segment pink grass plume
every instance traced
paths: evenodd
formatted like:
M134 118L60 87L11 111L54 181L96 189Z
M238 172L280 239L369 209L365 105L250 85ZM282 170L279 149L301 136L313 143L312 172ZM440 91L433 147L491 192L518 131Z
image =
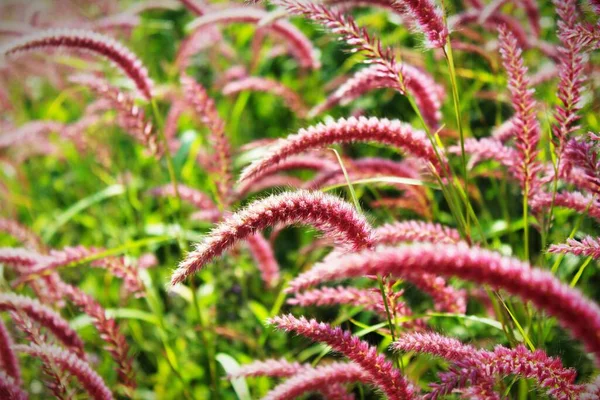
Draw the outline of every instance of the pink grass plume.
M359 142L372 142L394 146L431 164L435 170L441 170L441 165L430 142L423 131L417 130L405 123L395 120L362 117L356 118L352 117L348 119L340 119L333 122L323 123L301 130L297 133L277 142L268 152L265 156L255 161L243 171L240 177L240 181L261 175L264 170L282 161L291 156L310 150L323 148L333 144Z
M294 332L311 340L327 344L334 350L341 353L349 359L360 366L369 376L372 383L385 393L389 400L402 400L414 398L413 390L405 378L392 365L383 355L378 353L376 349L349 332L343 330L339 327L332 327L326 323L318 322L314 319L308 320L304 317L297 318L289 314L270 319L268 323L278 329L290 332Z
M355 398L347 392L342 392L336 391L335 394L331 393L332 389L343 389L342 384L360 382L370 383L370 376L359 365L352 363L348 363L338 362L312 368L307 368L277 386L265 395L261 400L289 400L298 398L307 393L314 392L321 392L327 399L346 400Z
M279 270L279 265L275 257L273 249L268 241L264 238L260 232L254 234L247 237L246 241L251 254L254 259L261 274L261 278L267 287L273 287L278 283L280 275Z
M368 250L327 260L327 264L319 264L290 282L288 290L295 291L326 281L371 275L391 275L401 277L406 275L424 273L446 276L452 276L501 289L527 300L554 317L578 339L584 343L588 351L595 356L596 362L600 364L600 307L583 296L581 292L562 283L549 272L530 267L527 263L479 248L470 248L466 244L460 243L455 245L437 244L420 244L404 245L393 248L379 248L375 251Z
M255 361L249 364L241 365L240 369L233 373L228 375L229 379L240 377L254 377L258 376L281 377L290 377L302 371L308 367L310 368L310 365L303 364L286 360L282 358L283 359L270 359L259 361Z
M522 57L522 51L517 42L516 37L503 26L500 30L500 51L505 69L508 75L508 85L511 95L511 101L515 111L515 117L514 122L516 135L515 144L519 152L519 164L516 170L518 180L528 197L537 190L538 183L536 177L541 167L536 159L538 152L537 148L540 138L540 127L536 117L536 102L533 96L533 91L529 86L529 80L526 74L527 70Z
M47 306L42 304L36 299L10 293L4 293L0 295L0 311L16 311L21 312L29 318L50 331L63 344L74 351L79 358L85 359L84 343L76 332L70 327L68 322L57 313Z
M460 241L460 235L457 230L440 224L414 220L403 221L385 224L374 229L374 241L378 244L384 244L389 245L412 241L417 242L446 243L456 243Z
M261 77L246 77L241 79L229 82L223 87L222 92L225 95L233 95L245 91L252 91L269 93L282 98L286 105L291 110L300 118L304 118L307 113L307 108L299 94L295 92L290 88L275 80Z
M211 210L217 208L215 203L206 193L182 184L177 184L177 191L181 200L191 205L200 210ZM176 197L175 189L172 184L167 184L153 188L148 191L150 195L158 197Z
M44 344L40 345L34 344L29 345L15 345L14 349L16 352L28 354L34 357L41 358L48 358L62 369L75 376L82 386L93 400L113 400L112 393L103 380L87 363L78 358L72 353L57 346Z
M87 30L79 29L49 29L22 36L4 45L0 51L6 58L15 58L21 54L33 51L43 51L56 48L63 48L93 53L101 56L109 60L119 67L135 84L142 95L149 101L152 97L152 82L148 76L148 72L138 57L120 43L108 36Z
M352 206L336 197L318 192L300 190L271 196L254 202L243 209L229 216L210 233L180 264L178 268L171 277L171 286L181 282L187 277L200 269L212 259L220 255L238 241L244 239L262 229L280 224L310 224L335 240L338 244L354 250L369 247L372 243L370 225Z
M0 397L12 400L27 400L28 396L21 388L18 382L11 375L7 375L5 371L0 370Z
M558 254L565 254L570 253L579 256L591 257L595 259L600 258L600 241L596 238L589 236L587 236L580 240L569 238L564 244L554 244L549 247L548 252Z
M7 375L6 377L11 378L14 385L18 387L22 384L21 372L18 360L12 349L13 344L13 340L3 321L0 320L0 361L1 371ZM0 376L0 381L2 380L2 376ZM2 392L0 388L0 395Z

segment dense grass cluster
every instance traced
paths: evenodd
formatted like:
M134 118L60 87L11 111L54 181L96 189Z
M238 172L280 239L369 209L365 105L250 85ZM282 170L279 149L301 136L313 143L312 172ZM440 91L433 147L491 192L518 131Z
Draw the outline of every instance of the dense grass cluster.
M598 98L600 31L600 1L544 0L282 0L235 2L193 0L95 1L6 1L0 3L0 398L265 399L323 398L328 399L600 399L600 237L600 127Z

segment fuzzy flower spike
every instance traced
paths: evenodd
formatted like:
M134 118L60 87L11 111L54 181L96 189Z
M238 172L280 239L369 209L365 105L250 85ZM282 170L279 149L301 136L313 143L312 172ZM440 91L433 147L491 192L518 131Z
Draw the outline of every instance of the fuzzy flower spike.
M392 365L384 356L378 353L376 349L365 342L338 327L332 327L326 323L318 322L314 319L308 320L303 317L297 318L290 314L270 319L268 323L282 330L289 332L295 332L312 340L327 344L334 350L343 354L349 359L361 367L370 377L371 382L384 392L389 400L404 400L414 398L413 391L406 379Z
M152 82L148 76L148 72L138 57L121 44L110 37L92 31L81 29L49 29L20 37L2 47L1 54L10 59L18 57L22 53L39 50L43 51L55 48L63 48L95 53L109 60L120 68L135 84L143 96L149 101L152 97Z
M416 130L408 124L395 120L362 117L358 118L353 117L348 119L343 118L334 122L322 123L305 129L301 129L298 133L280 141L262 158L255 161L243 171L240 177L240 181L262 175L263 171L270 167L281 162L289 157L309 150L322 148L333 144L359 142L373 142L393 146L404 150L409 153L430 163L438 172L442 168L433 148L424 131Z
M260 230L280 224L288 225L297 223L311 225L324 232L341 246L356 250L372 246L371 228L365 218L356 212L352 206L336 197L318 192L300 190L295 192L289 192L271 196L254 202L242 210L228 217L209 234L203 242L199 243L194 251L190 253L173 274L171 280L171 286L181 282L187 277L200 269L212 259L220 255L238 241L246 238Z
M426 273L444 276L453 276L481 284L488 284L497 289L503 289L512 294L527 300L554 317L578 339L586 345L587 350L595 356L597 365L600 365L600 307L583 296L581 292L562 283L547 271L531 267L526 263L513 258L504 257L497 253L479 248L470 248L463 243L453 245L449 244L415 244L396 247L379 248L375 251L367 251L341 256L337 258L328 257L327 263L318 264L310 270L302 274L289 284L292 292L326 281L373 275L391 275L401 277L410 274Z

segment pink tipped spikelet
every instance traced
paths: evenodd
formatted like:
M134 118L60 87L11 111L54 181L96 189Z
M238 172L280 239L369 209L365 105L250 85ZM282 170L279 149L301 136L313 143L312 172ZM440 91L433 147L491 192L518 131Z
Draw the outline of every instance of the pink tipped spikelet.
M472 166L480 162L487 160L493 160L498 162L502 165L508 167L511 173L517 175L521 172L516 164L520 157L518 151L505 145L500 141L494 138L483 138L479 139L467 138L464 143L465 153L471 155L470 163ZM454 154L460 154L462 150L460 146L455 145L449 148L448 152Z
M4 46L1 51L5 57L12 58L26 52L35 51L42 51L54 48L64 48L95 53L108 59L120 68L136 85L142 95L149 101L152 97L152 83L145 68L140 60L128 49L110 37L92 31L77 29L51 29L22 36Z
M255 234L248 236L246 240L250 251L256 263L261 275L263 282L269 287L275 286L279 280L279 267L270 243L264 238L260 232L255 233Z
M298 117L303 118L306 116L307 110L306 106L300 95L288 87L277 81L270 79L258 77L248 77L238 80L230 82L223 87L222 92L225 95L231 95L239 93L243 91L254 91L270 93L277 96L281 97L285 103Z
M548 272L538 269L532 269L529 264L480 248L471 248L464 244L460 243L455 245L431 244L418 244L406 245L393 248L379 248L375 251L364 251L328 260L327 264L319 264L290 282L289 290L296 291L326 281L371 275L391 275L401 277L406 275L427 273L444 276L455 276L465 280L490 285L495 288L500 288L531 302L558 319L561 324L586 345L587 350L595 355L596 361L600 364L600 307L587 299L578 291L562 283Z
M29 270L33 266L39 263L46 261L48 258L30 250L22 248L0 248L0 263L6 265L13 267L22 274Z
M310 115L315 116L339 104L344 105L370 91L379 88L394 88L397 84L397 80L393 77L380 65L375 64L366 68L361 69L345 82L321 104L311 110ZM415 100L426 122L432 127L437 127L441 119L441 108L444 95L444 90L435 82L431 76L417 68L406 64L398 65L398 74L402 74L406 90Z
M61 316L48 307L42 304L36 299L9 293L0 294L0 311L19 311L51 332L59 340L66 346L73 350L81 358L85 358L84 347L83 342L77 334Z
M135 103L135 99L131 96L101 79L90 76L77 76L71 77L71 81L86 86L91 90L109 102L117 112L119 126L127 133L146 146L152 155L160 157L164 151L151 121L148 120L143 109Z
M556 207L562 207L570 209L582 214L586 214L600 222L600 205L597 200L592 196L585 195L579 192L560 192L555 194L546 192L540 192L530 200L530 205L534 211L541 211L549 209L553 205Z
M177 184L177 192L181 200L186 202L201 210L209 210L216 209L216 206L213 200L205 193L193 188L181 184ZM149 194L159 197L176 197L175 189L172 184L167 184L162 186L156 187L149 190Z
M448 30L444 21L442 10L436 6L433 0L399 0L399 3L405 7L407 12L412 18L421 31L425 36L427 46L433 48L443 48L446 44L449 34Z
M467 385L476 386L492 393L496 379L514 375L527 379L533 379L553 398L566 400L574 398L582 390L581 386L575 384L576 370L564 368L559 359L550 357L542 350L530 351L521 344L512 350L502 346L496 346L493 351L481 350L470 345L466 345L455 339L443 336L436 333L407 333L391 345L394 350L409 351L424 353L443 358L454 364L450 371L439 376L443 376L442 384L433 384L434 390L426 398L434 399L436 395L448 394L454 390Z
M508 84L511 95L511 101L515 110L515 144L519 152L519 165L516 170L518 180L525 191L526 196L529 196L537 190L536 174L540 169L539 163L536 159L540 133L540 128L535 114L536 102L533 96L533 90L529 88L529 81L526 75L527 71L522 58L522 51L518 46L516 39L506 28L500 28L500 41L501 53L504 67L508 74Z
M390 245L399 243L412 241L419 242L444 243L456 243L460 241L460 235L458 231L452 228L439 224L413 220L385 224L374 229L374 241L378 244L383 244Z
M218 183L219 193L223 200L227 201L229 195L231 182L231 147L225 131L225 123L220 117L218 113L213 99L209 97L204 87L197 82L193 78L186 76L182 76L181 81L186 100L191 104L200 119L208 128L210 132L210 140L215 150L216 165L215 172L218 173Z
M13 340L4 323L0 319L0 371L7 374L7 376L11 378L13 382L17 387L21 385L22 382L21 377L21 373L18 361L12 349L13 344ZM0 382L4 378L0 375ZM1 388L0 390L0 394L2 394Z
M552 253L560 253L564 254L569 253L579 256L591 257L595 259L600 258L600 241L596 238L592 238L591 236L587 236L581 240L571 239L567 239L566 243L562 244L557 244L551 245L547 252Z
M72 353L57 346L42 344L44 345L31 344L29 345L18 345L14 346L15 351L40 358L48 357L51 361L55 363L63 370L68 371L71 375L75 376L82 386L93 400L112 400L113 396L101 377L85 362L78 358Z
M554 112L556 123L552 128L557 154L561 154L564 146L574 132L578 129L577 122L580 118L578 113L581 108L581 97L585 80L584 70L585 60L582 51L582 41L578 38L569 36L567 32L575 26L577 11L577 2L573 0L556 0L555 3L558 16L558 34L563 46L559 47L560 59L558 66L559 72L558 97L561 103Z
M290 53L297 59L299 64L304 68L316 69L320 68L320 63L317 57L317 53L309 40L302 32L289 22L280 19L273 22L264 27L286 41ZM189 26L193 31L192 35L205 29L215 24L232 23L252 23L257 24L265 19L269 17L269 12L260 9L247 7L237 7L209 13L193 21Z
M261 174L266 169L289 157L309 150L322 148L336 143L367 142L372 142L384 144L399 148L430 163L439 171L441 167L430 142L424 132L416 130L409 125L396 120L360 117L356 118L352 117L348 119L341 119L335 122L323 123L305 129L301 129L298 133L278 142L264 157L255 161L241 173L240 180L249 179Z
M396 341L392 343L391 348L396 351L424 353L438 357L443 358L448 361L457 362L474 358L478 355L479 350L472 346L464 344L458 340L435 333L431 332L416 332L412 333L406 333L401 336Z
M261 174L245 180L239 183L236 190L240 195L244 194L252 190L253 186L258 183L263 179L270 176L274 176L279 173L291 170L304 169L319 171L326 171L335 169L339 169L339 164L326 158L316 155L309 155L292 156L278 163L266 167Z
M334 350L341 353L361 367L369 375L370 381L386 394L389 400L402 400L414 398L414 394L408 382L392 365L384 356L378 353L376 349L349 332L343 330L339 327L332 327L324 323L320 323L313 319L309 321L303 317L297 318L291 315L270 318L269 323L279 329L289 332L295 332L312 340L329 345Z
M600 162L597 150L594 146L593 134L590 134L582 140L571 139L563 148L561 171L561 177L573 184L577 187L585 190L597 196L600 195Z
M515 117L513 117L503 122L499 127L494 128L491 135L493 139L497 140L503 144L509 141L516 136Z
M194 251L190 253L173 274L171 280L171 286L181 282L188 276L197 271L212 259L219 256L236 242L244 239L262 229L280 224L294 224L298 223L312 225L334 239L341 245L354 249L369 247L372 243L371 236L371 229L365 218L358 214L352 206L336 197L316 192L300 190L294 192L284 193L256 201L249 205L244 209L228 217L210 233L204 241L198 245Z
M11 376L7 375L5 371L0 370L0 398L3 398L13 400L28 400L28 395L20 388L20 384Z
M288 400L297 399L307 393L314 392L320 392L328 399L344 400L349 399L355 398L347 393L335 392L335 395L330 393L332 388L337 388L346 383L362 382L369 383L371 380L370 376L359 365L352 363L333 363L328 365L305 369L284 382L273 389L264 396L261 400Z
M586 385L583 393L581 393L579 400L595 400L599 398L600 398L600 376L597 376L594 380Z
M53 250L47 259L31 268L26 275L19 279L16 284L35 279L40 276L45 276L62 267L77 263L83 263L89 258L94 258L103 253L104 249L94 248L87 248L83 246L78 246L74 247L67 247L59 251ZM123 258L107 257L93 259L89 264L93 267L105 269L116 277L123 279L125 288L131 293L142 296L144 287L138 275L136 266L128 263Z
M300 293L296 293L294 297L289 299L287 303L293 305L298 305L304 307L314 305L319 306L342 305L351 305L365 308L367 310L374 311L383 319L387 318L387 314L380 290L360 289L352 287L345 287L339 286L333 288L327 287L307 291ZM408 316L412 314L411 311L403 301L396 300L391 312L399 316Z
M258 376L281 377L290 377L310 367L309 365L303 365L297 362L291 362L284 359L269 359L261 361L255 361L249 364L243 365L235 373L227 375L229 379L240 377L253 377Z
M358 26L352 17L346 16L326 6L309 1L303 0L273 0L271 2L284 8L289 12L293 14L302 15L311 20L318 22L334 33L339 35L354 49L362 52L370 62L381 66L389 78L397 82L393 87L404 94L405 88L403 82L397 71L399 71L395 57L391 49L383 47L378 39L369 35L365 29Z
M135 389L136 385L132 364L132 359L129 355L129 346L123 334L120 332L119 327L115 320L107 316L105 310L90 296L73 286L65 284L61 284L61 292L81 310L90 317L92 318L92 322L100 334L101 339L106 343L106 349L111 355L117 366L117 370L121 383L130 390Z

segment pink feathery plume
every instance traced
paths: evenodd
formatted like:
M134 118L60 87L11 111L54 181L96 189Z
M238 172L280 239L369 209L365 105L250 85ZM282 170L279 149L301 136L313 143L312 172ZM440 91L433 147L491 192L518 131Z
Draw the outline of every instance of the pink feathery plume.
M560 32L564 35L564 40L574 41L587 51L592 51L600 48L600 26L597 24L592 24L584 22L581 22L572 27L565 27L564 32Z
M414 398L414 394L410 385L406 380L383 355L378 353L376 349L349 332L343 330L339 327L332 327L325 323L320 323L313 319L309 321L304 317L296 318L292 314L271 318L268 323L281 330L289 332L295 332L312 340L329 345L334 350L341 353L358 365L367 373L370 381L386 394L389 400L402 400Z
M240 177L240 181L262 175L263 171L289 157L309 150L322 148L333 144L357 142L374 142L393 146L404 150L411 154L428 162L438 171L442 168L433 148L423 131L416 130L409 125L397 120L379 119L374 117L370 118L361 117L357 118L352 117L348 119L343 118L334 122L322 123L305 129L301 129L298 133L280 141L272 147L266 155L255 161L243 171Z
M311 366L307 364L302 364L295 362L288 361L282 358L283 359L269 359L261 361L255 361L249 364L242 365L236 372L227 375L228 379L232 379L240 377L255 377L259 376L280 377L289 377L300 373Z
M518 176L519 172L517 163L520 157L517 150L503 144L500 140L493 138L481 138L481 139L467 138L464 143L465 153L471 155L470 167L486 160L493 160L508 168L510 172ZM452 154L460 154L462 150L460 146L455 145L449 148L448 152Z
M209 97L204 87L191 77L187 76L181 76L181 83L185 96L186 101L190 103L197 115L210 131L210 140L215 149L216 165L215 171L218 175L218 180L217 184L221 198L226 202L230 193L231 187L231 147L225 131L225 123L219 116L214 100Z
M17 221L5 218L0 218L0 231L9 235L13 237L26 246L31 249L38 250L44 248L42 241L40 237L29 229L18 222Z
M220 255L238 241L244 239L260 230L280 224L286 225L299 223L311 225L322 231L336 241L339 245L353 249L359 249L371 246L372 242L370 226L364 217L358 213L350 204L330 195L302 190L279 194L255 201L243 209L228 217L211 232L180 264L178 268L173 274L171 280L171 286L182 282L187 276L199 270L212 259Z
M575 384L576 370L564 368L559 359L550 357L542 350L530 351L523 345L519 345L515 348L511 349L501 346L496 346L493 351L481 350L470 345L466 345L455 339L443 336L436 333L407 333L391 345L394 350L409 351L424 353L443 358L453 363L457 367L445 374L445 381L443 385L433 384L435 389L430 398L434 398L433 394L443 394L466 384L492 390L496 379L514 375L527 379L533 379L554 398L567 400L574 398L581 391L582 387ZM447 379L456 373L460 373L460 377L456 376L455 384L461 381L458 386L448 385L453 381Z
M591 236L587 236L580 240L569 238L564 244L554 244L549 247L548 252L557 254L560 253L564 254L569 253L579 256L591 257L595 259L600 258L600 241L596 238L592 238Z
M170 146L173 146L173 150L178 149L177 133L178 123L180 117L188 106L183 100L174 100L171 104L169 111L165 119L164 127L163 131L166 139ZM177 146L174 145L177 143Z
M397 84L396 79L389 76L386 70L380 65L376 64L360 70L347 80L332 94L322 103L316 106L310 111L309 116L313 117L339 104L344 105L372 90L389 87L394 88ZM430 75L415 67L401 63L398 67L398 74L402 74L407 92L413 96L426 122L432 127L437 127L441 119L441 108L445 93L443 88L436 83Z
M537 190L538 183L536 177L541 167L536 158L538 152L537 148L540 136L540 128L535 114L536 102L533 96L533 90L529 88L529 81L527 75L527 69L524 64L522 56L522 51L518 46L515 37L503 26L500 30L500 52L502 56L504 67L508 74L508 85L511 95L511 101L515 110L515 144L519 152L519 165L516 169L517 177L522 187L525 191L525 195L529 196Z
M428 273L407 273L404 277L407 281L423 292L431 296L434 303L435 310L440 311L459 314L465 314L467 306L467 299L465 290L458 290L447 284L446 280L439 276Z
M85 262L89 258L93 258L102 254L104 250L100 248L87 248L83 246L78 246L74 247L66 247L59 251L53 250L47 260L34 266L22 277L13 284L16 285L36 279L41 276L46 276L60 268L73 264ZM89 264L93 267L105 269L116 277L123 279L125 288L129 292L139 296L143 295L144 287L138 274L136 266L128 263L123 258L107 257L92 260Z
M348 175L351 180L366 179L384 176L389 177L396 177L414 179L421 179L421 174L414 160L405 160L398 162L386 159L375 157L368 157L359 159L349 159L344 161ZM324 171L319 174L305 184L305 188L310 189L320 189L329 186L341 184L346 184L346 178L343 171L338 164L337 168ZM393 186L401 190L412 192L418 196L425 194L423 189L417 186L393 182L388 182Z
M181 200L186 202L201 210L209 210L216 209L216 206L214 202L206 193L182 184L177 184L177 191ZM160 197L175 197L176 195L175 190L172 184L167 184L165 185L153 188L147 192L153 196Z
M151 121L148 121L143 109L135 103L135 99L133 97L116 87L112 86L102 79L91 76L75 76L70 78L71 81L85 86L109 102L117 112L119 125L125 132L133 137L148 148L152 155L160 157L164 151Z
M386 10L392 11L400 16L404 15L405 9L401 2L396 0L327 0L323 2L328 5L332 6L339 10L343 12L351 11L355 8L364 7L373 7L380 8Z
M82 291L75 287L67 284L62 284L60 289L65 296L82 311L86 314L91 317L93 324L100 334L101 339L106 343L106 350L110 353L117 366L117 371L121 382L129 391L133 391L136 386L135 376L132 364L132 359L129 355L129 346L116 321L106 315L106 311L102 307L96 300Z
M28 345L17 345L13 347L16 352L28 354L34 357L42 358L47 357L61 368L67 371L72 375L75 376L82 386L93 399L100 400L112 400L113 398L111 391L106 385L101 377L85 362L78 358L72 353L57 346L44 344L40 345L34 344Z
M19 363L12 349L13 341L11 336L2 320L0 320L0 371L4 373L13 380L14 384L18 387L22 384L21 373ZM0 381L2 380L2 376L0 376ZM2 392L0 388L0 395Z
M0 311L19 311L23 313L30 319L38 323L49 331L66 346L73 350L80 358L85 359L84 344L78 335L61 316L48 307L41 303L36 299L10 293L0 294Z
M483 27L490 32L497 32L500 28L504 27L513 34L521 48L528 48L531 44L530 36L524 29L520 21L508 15L500 13L492 13L483 23ZM458 30L460 27L479 22L481 11L480 9L470 9L455 15L449 18L448 23L452 30Z
M488 284L497 289L503 289L528 301L557 318L559 322L585 344L588 351L596 356L596 361L600 363L600 308L582 295L579 291L564 284L547 271L532 268L527 263L479 248L470 248L466 244L460 243L455 245L439 244L415 244L389 248L379 248L375 251L364 251L339 257L335 260L328 260L327 264L318 264L289 283L288 291L296 291L326 281L371 275L390 275L401 277L408 275L427 273L443 276L452 276L482 284Z
M379 315L388 318L381 294L378 290L362 289L351 287L346 287L338 286L333 288L327 287L307 291L299 293L295 293L293 298L288 299L287 303L293 305L305 307L313 305L319 306L340 305L346 304L365 308L366 310L375 311ZM411 315L411 312L403 302L397 302L393 311L400 316L404 316Z
M313 69L320 69L320 63L317 57L317 53L309 39L299 30L293 25L287 21L279 19L270 23L262 29L269 30L286 41L290 53L295 57L302 68ZM237 7L208 13L192 22L189 27L192 32L192 36L215 24L248 23L258 24L269 16L269 12L264 10L248 7Z
M256 263L261 275L263 282L269 287L273 287L279 282L279 266L270 243L263 237L262 233L258 232L247 237L246 240L249 249Z
M402 93L406 92L403 81L398 73L399 69L393 51L389 48L383 47L379 39L371 36L365 29L358 26L352 17L344 15L324 5L314 3L310 1L302 0L274 0L270 2L282 7L292 14L302 15L306 18L321 24L334 33L340 36L354 49L362 52L371 63L379 65L385 70L388 76L396 81L394 88Z
M64 48L95 53L106 58L118 66L136 85L141 94L149 101L152 97L152 82L148 76L148 72L139 59L128 49L110 37L92 31L79 29L50 29L22 36L4 45L1 52L4 56L11 59L31 51L43 51L54 48Z
M0 149L4 149L12 146L25 145L31 146L31 144L41 140L52 132L59 132L64 126L63 124L52 121L32 121L23 125L12 131L6 132L0 135Z
M456 243L461 240L459 232L457 230L440 224L415 220L404 221L385 224L374 229L373 233L375 244L382 244L391 245L403 242L420 242L443 243Z
M423 353L442 358L452 362L458 362L471 360L477 357L481 351L470 345L464 344L459 340L432 332L409 332L401 335L396 341L392 343L391 348L396 351Z
M236 191L240 196L250 191L252 187L266 177L274 176L278 173L293 170L304 169L318 171L326 171L335 169L339 169L339 165L335 162L321 156L309 154L305 155L292 156L278 163L266 167L262 172L260 176L256 176L245 180L237 185Z
M245 91L254 91L270 93L282 98L287 106L296 114L301 118L305 117L307 113L307 108L299 94L295 92L290 88L275 80L266 78L252 76L230 82L223 87L222 92L225 95L233 95Z
M544 192L540 192L530 199L530 205L534 211L544 211L549 210L551 206L568 208L582 214L586 214L600 222L600 205L595 197L585 195L579 192L560 192L555 195L552 193Z
M597 196L600 195L600 162L597 150L590 139L591 133L585 138L578 140L572 139L567 142L563 148L562 171L561 171L563 179L575 184L579 188L588 191Z
M577 122L581 117L577 114L581 108L581 97L585 80L584 72L585 60L582 50L582 43L579 38L569 37L567 32L575 26L577 19L577 0L554 0L558 18L558 35L562 43L558 50L560 55L558 65L559 82L557 92L561 105L557 106L554 115L556 122L552 127L557 154L560 156L566 143L574 132L578 129Z
M180 69L178 70L183 71L189 66L191 59L195 54L207 49L216 44L219 44L221 52L228 52L230 48L222 36L218 28L214 26L197 29L185 37L179 46L175 60L175 65Z
M27 394L20 388L20 384L13 377L9 375L4 371L0 370L0 398L3 398L13 400L27 400L28 398Z
M284 382L275 387L262 398L264 400L289 400L298 398L309 392L319 392L324 394L326 399L334 399L338 400L355 399L350 394L336 391L335 395L340 397L331 397L330 391L334 387L340 387L342 384L360 382L370 383L371 379L362 367L353 363L333 363L328 365L305 369Z

